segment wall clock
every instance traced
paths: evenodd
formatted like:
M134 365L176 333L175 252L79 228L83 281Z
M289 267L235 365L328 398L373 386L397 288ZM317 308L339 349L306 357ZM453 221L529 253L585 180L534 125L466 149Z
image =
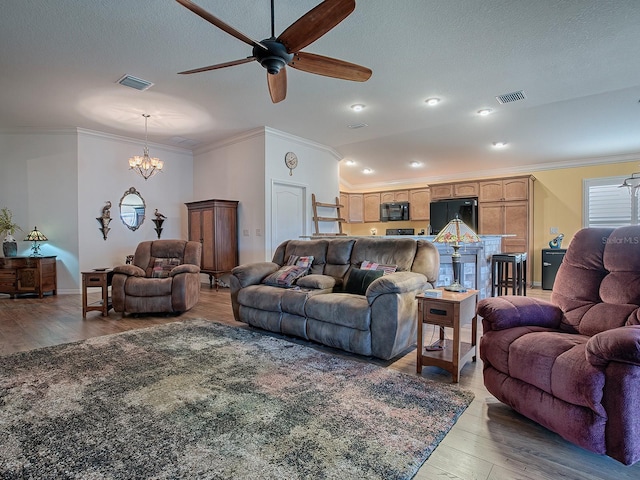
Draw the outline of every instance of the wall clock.
M293 152L287 152L285 156L285 164L290 170L290 175L291 177L293 173L293 169L295 169L298 165L298 160L297 155Z

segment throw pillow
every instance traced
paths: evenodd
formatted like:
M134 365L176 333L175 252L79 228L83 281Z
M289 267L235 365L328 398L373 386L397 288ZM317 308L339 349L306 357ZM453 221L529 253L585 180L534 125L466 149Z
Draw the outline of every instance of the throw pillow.
M383 276L384 272L380 270L365 270L354 268L352 268L346 283L344 291L347 293L362 295L366 295L366 290L373 281Z
M383 271L385 275L396 272L398 266L394 265L386 265L368 261L364 260L362 263L360 268L364 270L379 270Z
M169 277L170 271L175 267L181 264L181 258L158 258L154 260L154 265L152 271L152 278L165 278Z
M311 267L314 257L312 256L304 256L290 255L286 265L292 265L304 267L308 269Z
M282 287L291 287L297 279L307 274L307 268L294 265L288 265L280 268L280 269L264 278L262 283L268 285Z

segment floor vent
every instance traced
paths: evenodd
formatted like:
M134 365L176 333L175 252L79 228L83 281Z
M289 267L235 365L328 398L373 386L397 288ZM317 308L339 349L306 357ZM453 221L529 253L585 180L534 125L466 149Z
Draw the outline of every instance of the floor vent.
M138 90L143 91L148 89L155 84L153 83L136 77L128 74L126 74L118 80L117 83Z
M526 96L523 90L497 96L496 97L497 101L501 104L509 103L526 99Z

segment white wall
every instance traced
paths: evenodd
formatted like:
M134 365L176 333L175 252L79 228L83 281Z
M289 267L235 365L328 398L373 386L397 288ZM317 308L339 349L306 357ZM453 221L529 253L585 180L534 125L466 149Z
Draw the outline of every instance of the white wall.
M25 231L16 233L15 237L18 242L18 255L30 255L30 242L21 241L35 225L49 240L41 244L41 255L57 255L58 293L78 293L78 198L76 192L78 181L76 130L72 129L41 132L28 131L0 132L0 207L7 207L12 211L15 222Z
M264 260L264 234L265 228L264 205L265 190L264 183L265 174L264 165L265 133L264 129L257 129L197 152L194 156L194 200L221 199L239 201L238 212L239 263L246 263Z
M25 231L36 226L48 237L48 242L43 242L41 250L42 255L57 255L58 293L81 293L81 271L123 264L127 254L133 253L139 241L157 239L152 220L155 207L167 217L163 227L162 238L187 238L187 222L184 203L192 200L193 160L191 152L183 149L151 144L150 153L165 161L165 172L146 181L141 177L128 169L127 161L130 156L143 153L144 141L83 130L70 129L40 132L28 131L0 132L0 207L11 208L15 220ZM144 199L147 207L146 219L138 230L132 231L120 222L118 204L125 191L134 186ZM106 200L112 201L110 230L106 242L102 237L96 217L100 216ZM30 243L19 241L19 255L30 255ZM21 233L16 239L21 240L26 234Z
M254 130L196 152L194 156L194 200L216 199L239 200L238 225L240 263L270 260L272 251L271 238L271 189L274 181L290 182L307 187L307 233L313 233L311 205L311 193L315 193L319 201L332 202L339 193L338 154L331 148L266 127ZM299 165L291 177L283 161L287 151L294 151L299 159Z
M128 157L143 154L144 141L83 130L78 132L78 162L77 207L79 255L80 272L98 267L108 267L124 263L126 255L133 254L138 242L158 239L153 221L155 208L166 217L161 235L162 239L188 239L185 202L193 200L192 190L193 178L193 159L190 151L156 144L149 144L150 155L164 160L164 171L146 180L138 174L128 169ZM124 225L119 217L119 202L131 186L138 190L146 205L145 221L137 230L133 231ZM107 239L104 240L96 218L100 216L107 200L111 202L111 221Z

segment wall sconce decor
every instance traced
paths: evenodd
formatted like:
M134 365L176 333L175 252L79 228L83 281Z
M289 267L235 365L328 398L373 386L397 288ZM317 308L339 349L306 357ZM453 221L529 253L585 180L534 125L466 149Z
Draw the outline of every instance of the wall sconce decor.
M159 212L157 208L156 208L154 213L155 217L155 218L151 220L154 222L155 226L154 230L155 230L157 234L157 238L160 239L161 237L162 227L163 223L166 218L166 216L165 216Z
M32 249L31 257L37 257L42 256L40 252L40 246L39 242L48 240L46 236L36 228L38 227L34 225L34 229L25 237L24 241L31 241L32 243L31 249Z
M96 219L100 225L99 230L103 233L103 238L106 242L108 232L110 231L109 224L111 221L110 209L112 205L110 201L106 201L106 205L102 208L102 214L100 217L96 217Z

